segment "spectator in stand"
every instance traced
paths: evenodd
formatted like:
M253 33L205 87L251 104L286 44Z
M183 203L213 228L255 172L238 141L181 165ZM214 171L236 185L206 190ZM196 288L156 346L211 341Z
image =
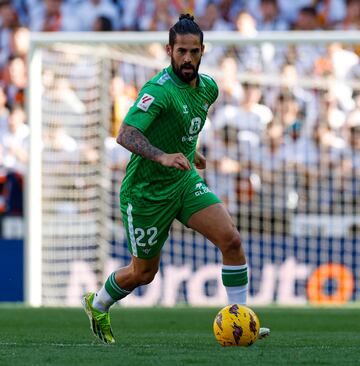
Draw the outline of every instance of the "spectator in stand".
M136 31L140 30L140 24L143 18L149 14L152 6L152 2L145 0L134 0L130 1L124 0L119 0L121 3L120 7L121 9L121 18L122 30L131 31L129 30Z
M360 107L359 107L351 113L348 118L345 125L344 136L347 142L347 146L344 152L344 159L352 163L347 165L347 169L351 169L354 168L359 175L360 171ZM357 98L360 99L359 95Z
M342 178L337 179L338 187L338 194L341 198L342 205L347 204L347 207L351 208L355 216L358 212L358 208L360 203L360 182L359 178L360 174L360 109L358 108L350 114L345 124L344 135L347 145L343 151L341 164L337 169L337 176Z
M259 86L246 83L243 84L244 93L244 97L238 106L230 105L225 105L217 109L213 119L214 128L217 130L226 126L230 126L237 130L239 140L248 142L251 144L258 144L260 137L266 126L273 118L272 111L266 106L260 103L262 93Z
M167 0L153 0L150 7L146 8L147 12L140 20L139 24L140 30L147 31L161 31L168 30L174 23L177 16L176 9L172 3L169 4Z
M31 31L42 31L46 32L67 31L81 31L81 19L79 19L78 13L74 9L74 5L68 4L62 0L42 0L32 9L30 9L30 18L29 27ZM81 16L86 17L86 14Z
M23 191L23 176L26 172L27 156L27 148L29 129L25 123L26 117L24 110L20 107L14 107L10 114L8 121L8 131L0 135L0 144L2 147L2 163L7 172L4 186L5 206L5 213L12 214L23 215L23 199L22 195Z
M248 171L249 181L254 201L260 208L259 212L262 221L271 220L271 216L276 219L273 214L269 212L269 197L271 197L271 210L277 209L282 210L288 206L288 202L294 194L293 184L291 184L292 180L288 179L290 173L286 169L286 153L284 147L284 128L282 124L274 121L268 123L264 131L261 139L259 145L241 144L242 152L241 159L242 165L246 167Z
M320 209L324 213L330 213L335 188L332 183L336 177L334 168L340 163L340 150L333 146L335 140L335 136L328 124L318 120L310 136L303 134L294 142L289 141L285 149L286 163L286 174L293 179L296 196L296 207L300 212L313 213L318 213Z
M283 62L285 50L283 47L277 47L267 42L260 45L251 44L244 46L235 48L233 52L235 53L239 63L239 67L240 71L258 73L263 71L272 72L278 72L279 68ZM255 18L248 12L243 10L239 12L236 21L236 29L241 36L246 36L251 37L257 34L257 24Z
M220 67L219 77L217 79L218 84L220 89L218 98L217 100L219 105L230 104L234 105L238 105L243 97L243 89L238 79L238 66L235 58L229 55L221 60Z
M137 91L135 87L131 84L126 84L124 80L120 76L116 76L112 78L110 85L110 95L112 103L113 115L113 119L111 135L114 137L117 136L121 124L130 107L134 104L137 96Z
M29 9L39 0L12 0L11 2L16 12L18 20L21 26L25 27L28 26L29 22Z
M342 21L339 22L335 24L335 29L340 30L356 30L360 28L360 2L357 0L346 0L346 12L345 16Z
M6 87L8 103L10 106L19 105L25 108L25 93L27 85L27 71L25 61L20 57L15 56L10 59L7 68L5 72L5 79L7 83Z
M8 131L8 125L9 111L7 107L7 98L6 93L4 88L1 84L0 87L0 136L4 134Z
M53 121L51 125L47 126L43 129L43 144L42 148L44 157L45 157L46 161L54 161L60 166L65 163L79 161L79 145L77 141L72 137L68 134L63 124L57 121Z
M289 24L285 20L281 18L277 0L260 0L259 8L255 16L256 20L256 27L258 31L284 31L289 29ZM287 46L276 45L269 43L261 44L261 54L263 61L263 69L267 72L278 72L284 61L287 50Z
M336 78L342 80L346 79L351 71L359 62L359 58L357 54L350 49L345 49L343 45L339 42L335 42L329 44L326 49L326 53L324 55L320 56L315 65L314 73L318 75L327 76L332 75Z
M120 29L121 25L119 21L120 17L118 11L118 9L115 5L111 0L85 0L77 7L78 17L81 23L80 30L85 31L91 31L93 28L96 19L99 23L97 26L101 28L101 21L107 30L117 30ZM98 17L104 17L107 19L102 21ZM110 29L109 28L108 19L112 23Z
M193 13L196 19L198 19L204 15L205 9L209 1L212 1L216 3L217 6L219 1L220 0L196 0L198 1L193 1L194 3L194 13Z
M359 119L360 121L359 115L360 117L360 89L353 93L354 107L350 112L347 117L347 122L344 127L354 125L354 124L357 125L357 120ZM351 124L350 122L351 120Z
M28 28L24 27L19 27L15 28L12 34L11 47L11 54L20 57L25 61L27 59L27 55L29 50L30 38L30 33Z
M287 93L283 93L278 96L274 109L274 123L282 126L283 130L284 140L289 139L291 144L297 140L300 136L303 125L303 120L300 115L300 106L298 102L294 96L289 92Z
M277 0L260 0L259 8L257 13L255 15L257 22L257 31L284 31L289 29L289 25L280 15L280 13Z
M211 1L207 5L204 12L204 15L200 17L198 23L203 31L228 31L233 30L233 24L230 23L224 20L221 16L220 10L218 5ZM226 47L221 45L212 45L211 52L207 52L205 47L205 53L202 62L205 64L216 67L221 61L221 60L227 51Z
M15 28L19 25L15 9L12 5L10 0L0 0L0 77L1 75L1 71L7 64L8 60L12 53L11 51L12 41L12 35Z
M212 129L204 132L211 135L211 140L207 141L207 169L205 173L206 182L209 186L224 203L231 214L236 216L238 209L236 195L236 183L237 177L241 172L242 168L240 159L237 139L238 129L230 124L216 126L211 123Z
M285 158L283 149L284 137L284 128L282 124L271 120L266 126L262 134L259 144L244 144L241 146L242 150L242 159L248 166L251 170L260 176L263 174L267 175L271 171L282 169Z
M155 0L151 1L145 0L136 0L132 1L124 1L122 5L123 10L122 21L123 29L128 30L154 31L159 30L164 30L171 25L175 18L181 13L187 13L202 12L202 7L204 7L206 1L202 3L197 1L196 4L191 0L172 0L168 1L164 0Z
M25 173L26 169L27 155L27 141L29 133L29 128L26 122L26 115L22 107L16 106L11 111L8 121L8 129L0 138L1 143L4 148L4 156L3 160L6 168L11 171L15 171L21 174Z
M229 22L222 18L219 7L213 2L209 2L206 7L203 16L199 17L198 22L199 26L205 31L217 31L232 30L234 26Z
M252 36L256 34L257 33L256 26L256 19L248 12L244 10L241 10L238 14L236 18L236 29L241 35L248 36Z
M320 27L324 29L332 29L335 24L343 20L345 13L346 9L344 0L315 0L313 4L317 8L318 19Z
M296 67L300 75L310 75L313 73L314 67L316 61L320 56L324 54L325 50L323 46L318 45L306 44L301 44L296 47ZM314 31L319 30L319 26L316 9L315 7L305 7L300 10L298 16L293 26L293 30L302 31Z
M92 26L92 31L96 32L111 31L113 30L112 22L111 21L108 17L102 16L98 16L94 21L93 25Z
M240 71L260 72L262 69L262 63L260 49L257 45L249 45L238 48L235 48L233 51L238 61ZM253 36L257 33L256 26L256 20L249 12L245 11L240 11L237 16L235 25L237 30L241 36Z
M303 134L295 141L294 150L294 155L288 155L288 160L296 164L300 170L305 168L314 173L321 168L322 172L328 170L330 166L339 161L340 155L340 151L338 146L336 146L336 137L328 123L318 119L311 136L309 137Z
M279 107L281 108L283 100L288 101L295 98L299 110L305 118L302 130L303 132L312 130L316 117L317 119L318 107L313 91L303 87L301 83L302 79L293 63L286 63L281 67L280 76L280 86L269 88L265 94L264 92L264 98L265 104L269 106L273 111L278 111Z
M319 103L319 119L328 125L333 133L337 136L340 136L343 127L345 123L346 118L346 114L338 106L338 101L335 95L330 91L325 93L323 97L320 99L321 103ZM343 141L342 139L336 142L337 145L343 145Z
M220 11L221 17L227 22L235 24L237 15L241 10L245 10L245 7L247 0L219 0L216 2Z
M316 8L312 6L307 6L309 7L305 7L301 8L296 19L296 20L293 25L293 30L310 31L318 30L319 28L319 23L318 21Z
M315 63L315 68L313 72L314 74L332 78L335 82L329 85L329 88L338 101L340 108L347 112L348 112L354 108L354 102L352 98L353 91L352 86L350 81L355 79L353 72L359 63L359 58L357 54L350 49L344 49L340 43L335 42L328 45L324 54L319 56Z
M169 3L174 7L177 14L185 14L187 13L194 14L195 10L195 1L193 0L170 0Z
M280 11L280 16L286 23L291 24L295 21L301 8L313 5L313 0L298 0L294 1L284 0L279 0L277 1ZM262 0L253 0L247 1L247 5L246 7L249 12L255 16L259 13L259 5Z

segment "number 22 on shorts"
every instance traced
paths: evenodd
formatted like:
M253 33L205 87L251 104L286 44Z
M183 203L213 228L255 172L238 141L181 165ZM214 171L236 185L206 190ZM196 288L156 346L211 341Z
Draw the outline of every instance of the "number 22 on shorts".
M157 242L156 236L157 236L158 231L156 227L150 227L145 230L141 228L134 228L135 238L137 246L144 247L147 245L151 246L156 244Z

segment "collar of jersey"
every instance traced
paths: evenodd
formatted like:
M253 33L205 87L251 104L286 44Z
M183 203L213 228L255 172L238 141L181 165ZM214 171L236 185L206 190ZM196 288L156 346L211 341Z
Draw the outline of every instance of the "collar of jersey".
M170 78L174 83L177 87L182 88L191 88L189 84L181 80L174 72L171 65L169 67L165 69ZM199 76L199 82L197 86L197 88L200 87L204 87L205 85L202 79L200 73Z

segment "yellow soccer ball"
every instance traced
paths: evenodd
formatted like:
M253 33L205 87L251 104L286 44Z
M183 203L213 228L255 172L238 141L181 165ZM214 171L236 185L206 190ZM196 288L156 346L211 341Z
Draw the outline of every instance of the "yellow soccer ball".
M244 305L234 304L225 307L219 311L215 318L213 325L214 334L218 342L223 346L251 346L258 338L260 323L258 318L254 311Z

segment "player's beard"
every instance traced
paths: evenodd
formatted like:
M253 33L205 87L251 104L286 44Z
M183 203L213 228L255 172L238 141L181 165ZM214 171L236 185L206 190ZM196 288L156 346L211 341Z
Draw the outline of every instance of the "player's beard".
M172 68L174 72L179 78L181 80L186 83L190 82L198 77L198 71L200 66L201 60L199 62L195 68L192 64L185 64L178 66L178 64L177 66L173 57L171 57L171 62ZM183 72L186 66L187 66L192 68L192 72L188 72L184 73Z

